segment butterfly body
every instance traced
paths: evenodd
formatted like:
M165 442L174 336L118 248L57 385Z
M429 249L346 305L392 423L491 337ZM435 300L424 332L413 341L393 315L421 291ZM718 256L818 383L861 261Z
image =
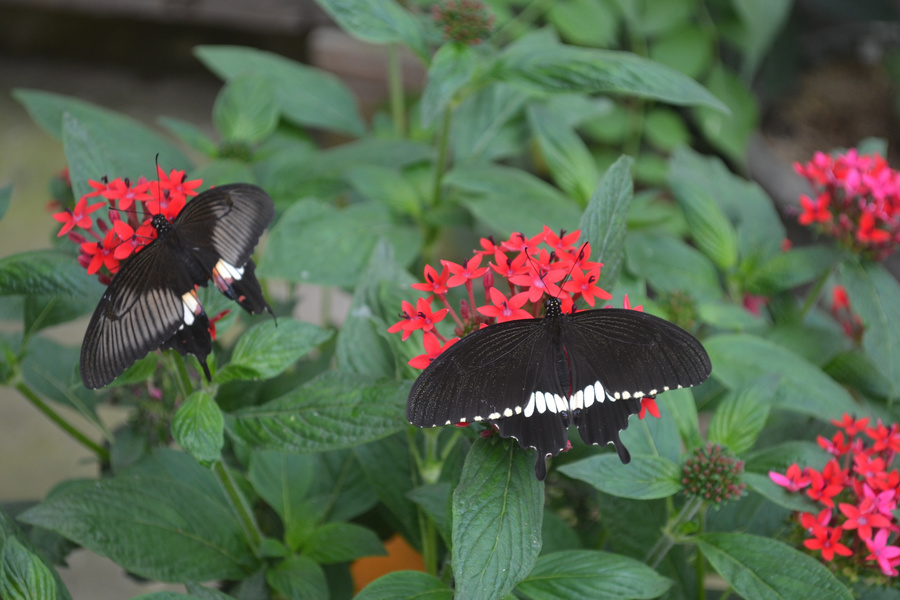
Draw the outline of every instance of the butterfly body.
M545 456L556 456L567 447L567 428L574 424L585 443L597 445L613 444L624 463L631 459L618 434L627 427L629 416L640 411L641 399L671 389L696 385L707 379L712 367L704 348L693 336L667 321L642 312L611 308L562 314L558 299L549 299L545 318L507 321L471 333L437 356L414 383L407 402L407 418L416 426L435 426L465 422L488 421L496 425L502 437L515 437L522 447L537 449L536 475L542 480L546 474Z
M122 265L98 303L88 327L82 347L80 366L82 379L86 387L96 389L109 383L135 361L156 348L173 348L184 354L193 354L199 359L208 380L211 376L205 360L211 349L209 320L195 292L196 286L206 286L212 278L220 290L250 312L271 311L262 294L250 257L261 234L274 215L273 201L261 188L247 184L231 184L210 189L189 202L171 223L163 215L155 215L151 222L158 236Z

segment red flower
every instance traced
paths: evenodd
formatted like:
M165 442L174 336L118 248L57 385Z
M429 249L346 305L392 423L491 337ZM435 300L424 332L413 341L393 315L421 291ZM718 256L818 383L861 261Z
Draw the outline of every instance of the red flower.
M88 215L105 205L105 201L88 206L87 199L89 195L84 195L76 204L74 210L70 211L67 210L59 213L53 214L52 217L56 220L64 224L57 237L61 237L77 226L83 229L90 229L93 225L93 219Z
M575 249L575 245L580 235L580 231L576 231L566 234L565 230L561 230L559 236L545 224L543 231L543 241L549 246L558 252L570 252Z
M415 314L415 311L412 305L406 301L402 301L402 309L399 315L401 320L387 329L389 333L403 332L402 339L404 342L408 338L415 329L411 324Z
M489 292L493 304L489 306L477 307L478 312L486 316L495 318L497 323L513 320L533 318L531 314L521 308L528 300L528 293L523 293L517 294L509 299L494 287L490 287Z
M407 363L414 368L421 369L425 369L441 353L459 340L459 338L453 338L449 340L442 346L437 336L432 333L426 333L423 340L426 353L415 357Z
M135 201L142 202L149 200L153 197L149 194L150 183L145 181L140 183L132 188L129 181L118 178L108 184L107 190L100 192L102 196L110 200L118 201L116 204L119 210L125 211L129 210Z
M898 572L894 567L895 561L900 555L900 547L887 545L888 537L890 532L886 529L880 529L875 535L873 540L865 540L870 552L865 560L873 560L877 561L879 566L884 574L888 576L897 576Z
M839 509L847 518L842 527L846 530L856 529L860 537L865 540L872 538L872 528L885 528L891 526L890 519L876 512L864 511L859 507L845 503L839 503Z
M849 442L845 442L844 434L841 432L837 432L830 441L823 436L818 436L817 439L818 444L829 453L835 456L842 456L850 450L851 446Z
M545 232L542 232L531 238L527 238L523 234L516 232L518 233L513 233L509 240L505 241L500 244L503 250L519 252L534 248L544 241Z
M785 475L772 471L769 472L769 477L776 484L786 488L791 492L795 492L808 486L811 482L810 476L795 463L789 466Z
M604 300L612 299L612 295L596 285L600 274L600 267L596 267L586 274L577 269L573 271L570 279L563 286L564 290L574 294L579 294L592 308L595 304L594 297Z
M114 222L113 230L120 240L120 242L115 248L114 257L119 260L123 260L156 238L156 231L150 223L145 223L139 227L136 232L126 221L118 220Z
M832 215L829 209L830 196L826 194L820 194L814 201L804 194L800 196L800 201L803 211L798 219L801 224L806 225L814 223L825 223L831 221Z
M104 238L102 244L95 242L86 243L81 246L82 252L92 258L87 267L87 273L91 275L98 272L100 268L104 266L112 273L116 273L119 265L119 260L115 258L114 251L118 243L115 237L113 230L109 230Z
M840 543L840 539L842 535L842 529L838 527L830 528L826 526L813 525L813 539L804 540L804 546L811 550L820 550L825 561L831 561L836 553L842 556L851 556L852 552L848 547Z
M656 418L662 418L654 397L644 397L641 401L641 408L639 414L639 419L643 420L645 416L646 412L648 412Z
M448 287L454 287L462 285L482 276L487 271L487 267L479 267L483 257L483 254L477 254L461 265L445 260L441 261L444 267L452 273L447 283Z
M812 533L815 526L823 527L828 525L831 519L832 515L831 509L825 508L816 515L815 516L810 513L801 512L800 517L801 526L808 532Z
M833 419L830 422L837 427L842 429L846 432L847 436L851 438L864 429L869 422L869 418L864 418L856 420L848 414L845 413L840 421Z
M426 298L418 298L417 300L415 316L410 321L408 327L412 330L421 329L425 332L430 332L434 330L434 324L443 319L449 311L445 308L434 312L431 309L431 304L433 297Z
M562 289L555 283L565 276L565 272L561 270L554 270L544 273L535 272L532 268L525 273L508 278L510 282L528 289L528 300L535 304L542 298L545 293L553 297L559 297Z
M439 276L437 271L429 265L425 265L424 272L426 283L420 283L412 284L412 288L422 291L433 293L437 295L447 294L448 290L447 282L450 275L445 267L442 271Z

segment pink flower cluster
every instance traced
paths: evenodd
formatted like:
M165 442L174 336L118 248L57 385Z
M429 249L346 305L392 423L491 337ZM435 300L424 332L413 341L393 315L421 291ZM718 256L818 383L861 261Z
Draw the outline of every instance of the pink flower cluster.
M868 258L882 260L894 251L900 241L900 173L890 168L881 156L860 155L854 148L843 154L832 156L817 151L812 161L805 164L795 163L794 170L810 182L814 191L814 199L804 194L800 198L802 210L799 219L800 224L813 226L819 231L836 238L842 245Z
M876 567L887 577L897 577L900 563L899 527L894 511L900 498L900 472L890 465L900 449L900 425L885 426L880 420L870 428L868 418L856 419L845 413L842 420L831 421L839 430L830 440L820 435L817 443L833 456L821 471L792 463L784 474L773 471L768 474L774 482L792 492L805 491L808 497L823 507L817 514L803 512L798 514L798 521L809 537L803 543L807 549L819 552L825 561L832 561L836 555L850 558L851 562L864 567Z
M403 301L399 321L387 329L391 333L402 333L402 340L407 340L415 331L423 331L425 353L408 361L413 368L424 369L443 351L457 341L460 337L447 338L436 329L435 325L449 315L456 324L454 333L459 337L488 325L505 321L538 317L543 309L543 301L548 297L559 298L564 313L572 312L576 301L581 299L593 308L597 300L608 300L612 295L597 286L602 263L590 261L590 245L577 245L580 231L557 234L545 226L542 232L530 238L516 232L507 240L497 243L492 239L483 238L473 257L461 264L441 259L441 273L429 265L424 266L424 282L411 285L414 289L432 294L416 301L415 307L409 302ZM455 287L465 287L467 297L460 301L459 312L454 310L447 298L449 290ZM653 398L644 398L639 416L642 420L647 411L659 418L658 409ZM476 279L482 282L484 303L479 306L476 302L473 283ZM435 296L444 308L434 310L432 306ZM625 308L631 308L626 296L624 300ZM487 266L481 266L486 257L489 261Z
M184 207L188 197L197 195L196 188L202 184L201 180L184 181L185 172L174 170L167 174L158 167L158 181L148 181L142 177L135 183L121 177L114 180L88 181L93 191L81 197L72 208L53 214L53 218L63 224L58 236L66 236L80 247L79 263L92 275L96 274L102 283L107 284L118 270L121 262L156 238L156 232L151 223L152 215L161 214L171 221L177 216ZM107 206L107 220L97 218L91 214ZM100 196L105 200L88 205L88 199Z

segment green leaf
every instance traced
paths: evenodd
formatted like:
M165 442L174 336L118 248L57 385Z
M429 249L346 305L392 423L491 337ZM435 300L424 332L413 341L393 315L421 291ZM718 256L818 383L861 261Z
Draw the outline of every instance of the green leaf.
M252 451L250 455L248 478L254 489L279 516L285 529L285 540L292 549L296 547L294 536L302 536L306 534L306 529L319 515L308 515L308 497L315 474L316 461L309 455L269 451Z
M172 423L172 434L175 441L201 463L211 463L219 459L224 442L224 418L221 411L213 398L207 391L196 391L188 397L176 411Z
M324 330L312 324L283 317L280 321L268 320L255 325L243 334L236 344L229 363L215 374L214 382L223 383L237 379L270 379L282 373L300 358L330 338L334 332Z
M716 269L714 265L706 256L679 239L668 235L655 235L648 232L632 232L626 238L626 256L628 269L648 282L655 290L671 292L685 292L700 300L712 300L720 298L722 294Z
M697 537L701 551L712 566L740 596L762 600L805 600L812 597L823 600L852 599L852 594L827 568L816 559L777 540L752 535L735 533L707 533Z
M749 334L720 334L707 339L704 344L714 367L712 377L731 390L745 386L752 380L770 373L778 373L782 376L775 395L771 402L773 406L826 420L836 418L846 412L851 414L857 412L858 407L846 390L808 361L781 346Z
M0 548L0 597L9 600L49 600L57 598L57 584L50 569L43 562L40 558L29 550L14 537L9 537Z
M186 454L161 449L152 456L115 477L70 486L58 491L39 505L20 515L22 521L55 531L97 554L108 557L127 570L144 577L162 581L205 581L215 579L242 579L256 561L228 501L215 477Z
M89 277L72 255L53 250L35 250L11 255L0 259L0 295L19 295L75 297L93 295L97 292L96 281Z
M723 331L757 331L764 330L768 324L766 318L761 315L755 315L742 306L726 300L720 300L711 302L704 302L697 305L697 309L700 321L716 329Z
M691 23L687 23L682 27L671 31L655 39L650 45L649 58L678 71L691 78L700 79L708 70L714 59L715 46L713 36L710 28Z
M419 21L410 13L393 0L318 0L318 4L350 35L364 41L379 44L396 42L407 44L426 64L429 59L428 44L424 29Z
M193 597L195 597L200 600L234 600L233 596L224 593L212 588L204 587L197 583L193 582L187 582L185 585L186 591Z
M830 457L816 442L793 440L748 453L745 457L745 468L750 472L765 474L772 470L784 473L791 464L797 464L818 469L822 469Z
M786 233L783 223L771 200L758 185L732 173L720 158L702 155L685 145L675 150L670 161L668 178L673 184L677 181L701 186L718 202L736 229L740 231L739 242L739 255L744 258L752 256L762 261L782 253L781 245Z
M482 163L501 158L520 154L523 143L522 136L518 134L522 128L511 124L511 120L519 113L527 100L528 96L515 86L501 82L492 82L466 97L455 111L451 124L450 140L455 164L470 163Z
M589 598L593 600L648 599L658 598L668 590L672 582L644 564L634 559L612 553L586 550L573 550L541 556L529 576L517 586L517 590L532 600L555 600L561 598Z
M790 13L794 3L790 0L731 0L732 5L737 13L741 16L744 26L740 36L743 62L741 70L742 77L749 82L754 78L757 68L768 52L778 33L784 25Z
M415 571L396 571L387 574L373 581L355 596L353 600L408 600L414 598L418 600L452 600L454 596L454 591L441 581L435 577L426 573Z
M284 561L266 573L266 580L270 587L288 600L328 600L329 596L328 588L324 573L319 565L309 558L304 556L294 556Z
M279 108L275 98L274 88L267 78L258 74L243 74L229 79L218 95L213 107L213 121L217 130L226 141L253 144L258 143L273 133L278 124Z
M458 190L462 204L468 208L477 219L498 233L507 236L515 231L533 235L541 231L545 225L555 230L563 229L572 230L578 221L581 212L576 203L551 186L527 172L514 168L496 165L458 166L445 175L443 183Z
M411 383L374 383L368 378L331 371L279 398L262 405L237 411L225 420L228 433L252 448L303 453L350 447L385 437L406 427L403 408Z
M624 263L625 253L625 240L627 228L627 217L633 194L633 184L631 172L634 160L624 154L608 169L590 199L579 224L583 240L590 242L593 259L604 263L597 286L609 291L615 286Z
M692 390L688 388L671 390L657 397L656 402L664 419L669 414L675 423L685 447L690 448L699 446L702 442L699 426L697 409Z
M205 132L192 123L171 117L160 116L158 119L159 124L176 137L185 145L204 156L213 157L217 154L217 146L215 142L209 138Z
M559 471L570 477L584 481L601 491L619 497L644 500L668 497L681 490L680 475L680 467L669 459L659 456L633 455L630 463L624 465L616 454L605 453L596 455L561 466Z
M681 115L674 110L664 107L655 107L648 112L645 118L644 130L647 142L660 151L669 152L680 146L690 144L691 140L691 135Z
M415 186L402 174L394 169L386 167L373 165L363 165L348 170L345 176L355 191L365 198L375 201L401 215L407 215L417 217L422 214L422 200Z
M892 387L890 383L878 369L869 355L861 350L853 350L836 354L823 368L826 373L841 384L860 391L867 396L880 399L888 399L891 395Z
M420 508L432 521L444 540L449 544L452 537L451 527L451 505L452 489L449 482L440 482L435 484L428 484L414 488L408 491L406 496ZM546 526L546 517L544 522Z
M755 443L765 424L778 383L778 376L773 373L762 377L728 393L718 406L710 422L707 438L710 442L717 442L722 444L735 454L740 455L751 449Z
M669 179L669 183L685 215L691 236L696 246L723 271L727 272L733 269L737 263L738 253L737 233L726 216L708 190L694 182L689 182L680 177L676 176Z
M870 358L890 384L890 398L900 397L900 285L894 277L880 265L871 263L857 264L846 263L841 264L840 277L846 288L853 311L859 315L865 327L863 346Z
M5 578L2 565L5 546L14 540L18 541L21 547L41 561L54 580L56 593L48 598L48 600L72 600L70 595L58 573L47 559L42 556L37 548L24 533L13 518L0 509L0 591L5 584L1 582ZM66 548L64 552L68 552L70 548ZM41 569L36 569L36 573Z
M751 273L746 284L747 289L752 293L767 295L771 295L777 292L784 291L812 282L837 263L841 252L833 246L827 245L812 245L792 249L773 257Z
M0 220L4 217L9 207L11 200L13 187L12 183L0 188Z
M58 324L67 323L83 315L91 313L96 307L105 287L93 278L86 287L96 288L82 296L71 297L51 296L39 296L29 295L24 298L24 331L27 335L31 335L41 330Z
M655 418L647 414L644 419L635 419L628 428L621 432L621 441L632 454L650 456L659 456L675 462L681 462L682 446L677 424L668 414L664 414L660 409L661 418ZM668 393L659 395L658 399L665 397Z
M694 114L700 128L707 140L734 160L743 163L750 136L757 129L759 120L757 103L754 96L743 81L720 64L716 63L706 81L707 89L731 111L714 110L705 106L699 106L694 109Z
M468 453L460 480L453 495L452 508L452 564L457 596L461 598L497 599L505 597L532 569L541 549L540 531L543 512L543 487L534 477L533 455L524 451L512 440L494 440L477 439Z
M395 224L387 208L374 203L358 203L341 210L314 199L306 199L293 204L282 216L270 232L265 254L258 269L261 276L282 278L294 281L351 287L356 284L380 238L386 238L393 248L397 263L405 267L417 256L422 240L419 231L409 226ZM301 238L304 244L296 243Z
M448 43L441 46L431 59L427 74L427 82L419 104L421 126L426 128L431 126L445 111L454 99L455 95L469 82L476 70L478 62L478 54L473 47L465 44Z
M303 555L320 564L331 564L352 561L363 556L382 556L388 554L378 537L373 531L364 527L350 523L326 523L313 531L301 547Z
M274 98L284 118L300 125L321 128L360 137L365 133L365 126L353 95L347 87L335 76L268 52L235 46L197 46L194 51L196 55L210 70L223 79L230 80L247 73L266 78L274 90Z
M573 44L582 46L605 47L615 44L619 26L619 19L614 9L609 3L602 0L559 0L549 5L546 16L548 21L557 29L564 40Z
M167 139L130 118L102 107L66 96L36 90L16 89L12 95L23 105L37 124L56 139L63 140L63 128L64 115L68 115L82 127L88 140L94 144L92 152L106 165L115 168L115 172L87 173L88 177L95 180L107 174L110 178L128 177L135 182L140 175L155 174L153 160L155 155L159 153L159 163L167 169L188 169L191 163L184 154ZM71 171L73 187L86 186L86 181L77 181ZM74 158L67 153L67 160Z
M561 189L581 205L585 205L596 187L598 179L597 168L593 157L583 140L578 136L573 127L567 124L561 116L537 104L531 104L526 111L530 128L538 143L542 156L549 168L554 180Z
M741 475L741 480L751 489L777 505L787 508L793 511L808 512L815 515L821 508L815 503L802 491L798 493L793 493L772 481L768 474L764 474L753 472L746 472Z
M572 92L589 94L602 93L616 93L653 99L677 105L694 105L708 107L712 111L719 111L725 120L729 108L694 80L663 65L627 52L578 48L555 43L544 43L538 47L524 39L506 48L501 54L496 75L502 79L527 85L546 93Z
M46 337L36 336L29 341L26 354L21 363L21 373L25 383L41 396L71 407L101 430L106 430L95 411L99 396L83 386L75 368L79 353L79 348L64 346Z

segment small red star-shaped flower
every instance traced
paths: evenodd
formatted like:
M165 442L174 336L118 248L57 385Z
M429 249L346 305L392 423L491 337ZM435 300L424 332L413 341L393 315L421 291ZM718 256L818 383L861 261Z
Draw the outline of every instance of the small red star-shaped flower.
M578 269L573 270L570 279L563 286L564 290L573 294L579 294L592 308L595 304L595 298L603 300L611 299L612 295L596 285L600 274L600 268L598 267L586 273Z
M447 294L448 290L447 282L450 275L445 267L439 275L434 268L429 265L425 265L424 270L425 283L420 283L412 284L412 288L422 291L433 293L437 295Z
M449 278L447 282L448 287L455 287L466 284L473 279L480 277L487 271L487 267L479 267L483 257L482 254L477 254L461 265L457 264L450 261L442 260L442 264L452 274Z
M81 245L81 249L84 254L91 256L91 260L87 268L87 273L91 275L95 274L101 267L105 266L112 273L116 273L119 265L119 260L115 258L114 252L115 248L118 243L113 230L109 230L104 238L103 243L90 242Z
M509 299L495 287L491 287L489 291L491 299L492 305L485 306L477 308L478 312L486 316L496 318L496 323L501 323L506 321L532 318L532 315L527 311L521 308L527 301L528 297L527 293L516 294Z
M69 232L76 226L85 229L91 228L93 224L93 220L89 215L105 205L105 202L101 202L88 206L87 201L88 195L85 195L77 202L75 207L71 212L67 210L59 213L53 214L52 217L56 220L64 224L57 237L61 237Z
M421 369L427 368L433 360L445 350L457 342L461 338L453 338L449 340L442 346L437 336L432 333L425 333L423 340L426 353L415 357L407 363L414 368Z
M814 526L813 531L814 539L809 539L804 541L804 546L811 550L820 550L825 561L832 561L836 553L842 556L848 556L852 555L852 551L846 546L840 543L843 530L837 526L833 528L820 526Z

